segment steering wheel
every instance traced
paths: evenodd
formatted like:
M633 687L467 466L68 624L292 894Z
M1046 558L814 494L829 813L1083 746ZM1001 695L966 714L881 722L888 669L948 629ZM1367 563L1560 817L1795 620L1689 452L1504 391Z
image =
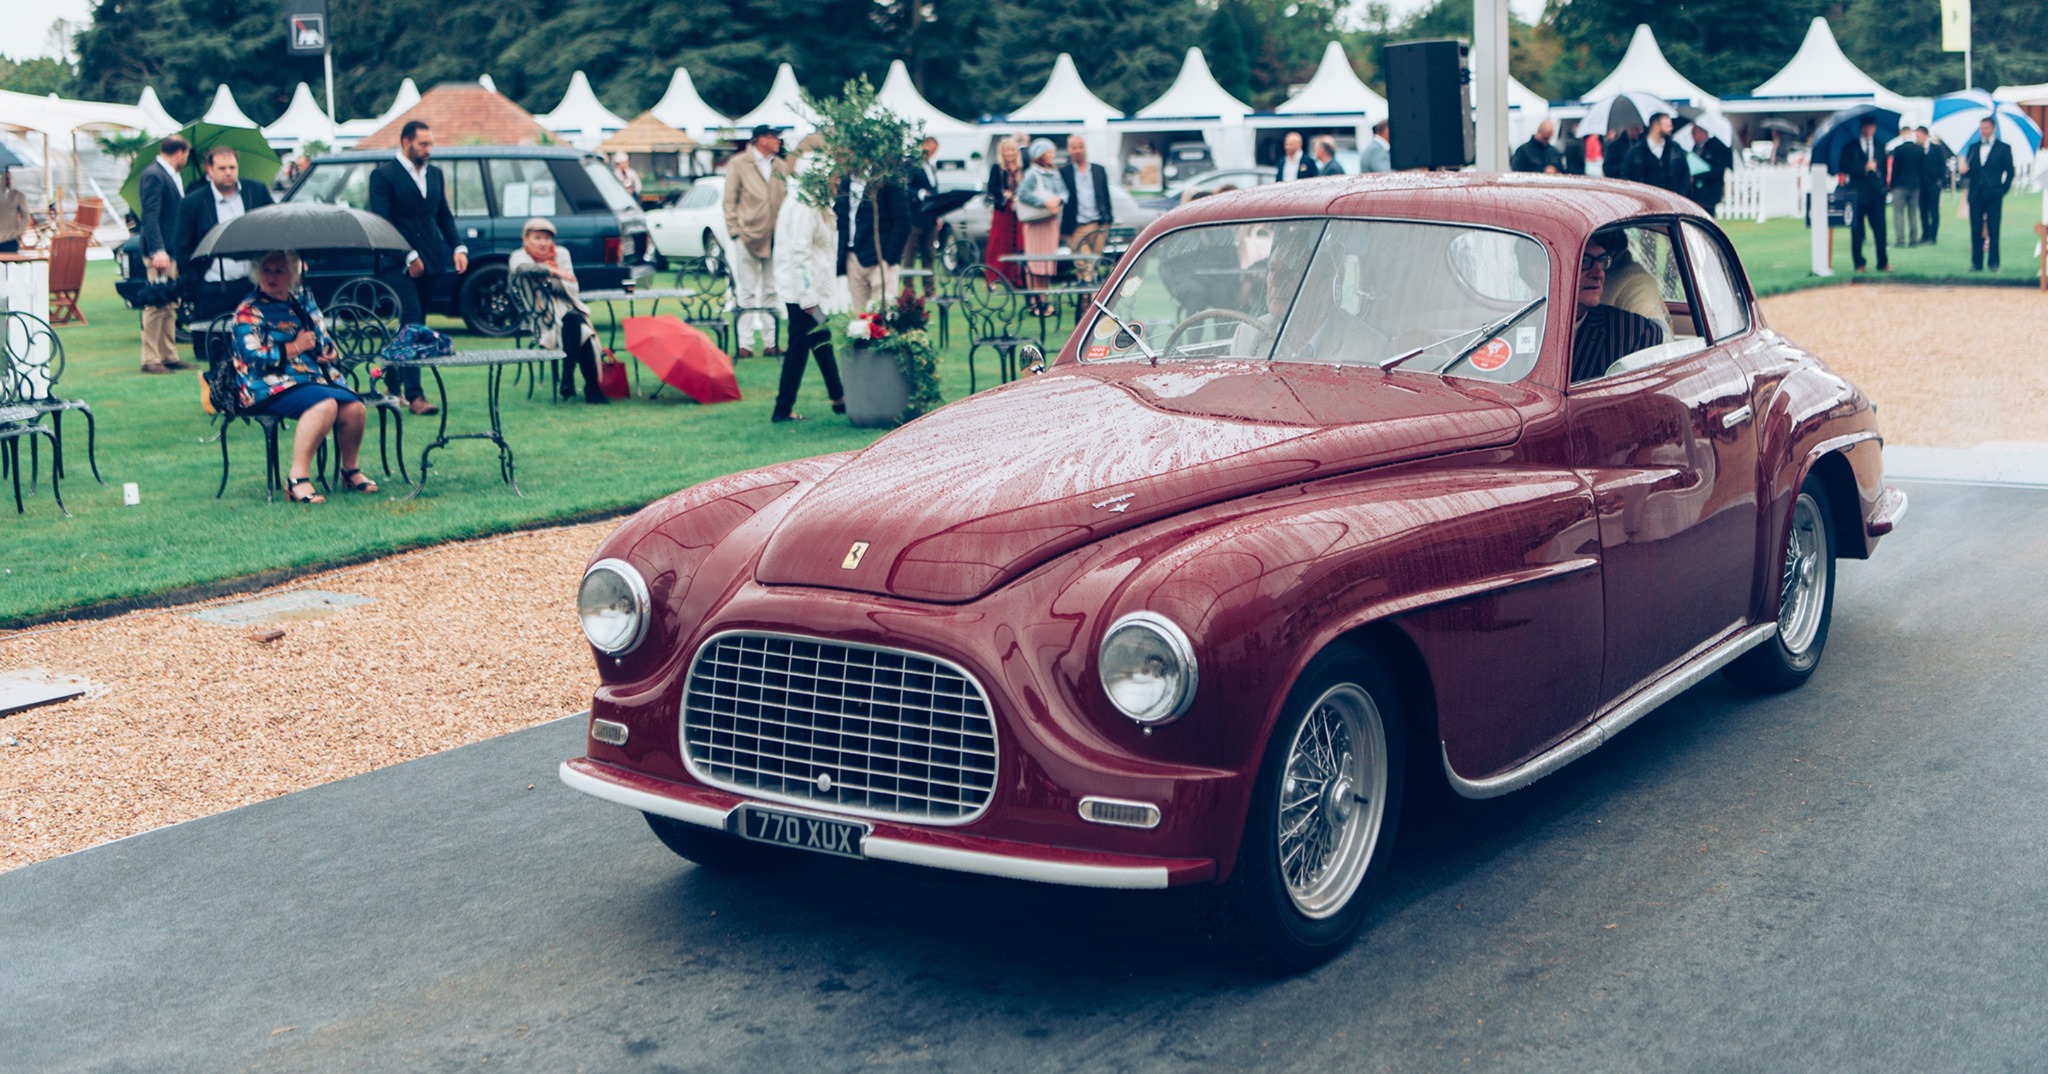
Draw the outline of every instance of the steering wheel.
M1212 318L1233 321L1248 327L1270 340L1274 334L1271 328L1259 323L1256 318L1237 310L1222 308L1210 308L1195 312L1178 323L1169 334L1160 353L1164 356L1174 353L1177 342L1184 331L1197 322Z

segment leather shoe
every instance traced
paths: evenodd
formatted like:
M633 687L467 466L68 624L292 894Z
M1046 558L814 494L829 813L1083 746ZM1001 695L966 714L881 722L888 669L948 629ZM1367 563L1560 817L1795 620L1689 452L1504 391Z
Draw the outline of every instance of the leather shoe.
M745 359L753 357L752 351L746 347L740 347L734 355L735 359Z
M169 367L162 363L156 362L146 362L141 364L140 371L144 374L167 374L172 371Z
M786 415L775 415L771 416L771 422L776 423L802 421L807 420L804 415L791 413Z
M438 414L438 407L430 403L423 397L411 399L408 403L408 408L413 414L423 416Z
M782 354L781 347L772 345L765 349L764 355L770 357L776 357Z
M174 358L163 363L165 368L171 370L181 370L195 368L194 363L187 362L179 359Z

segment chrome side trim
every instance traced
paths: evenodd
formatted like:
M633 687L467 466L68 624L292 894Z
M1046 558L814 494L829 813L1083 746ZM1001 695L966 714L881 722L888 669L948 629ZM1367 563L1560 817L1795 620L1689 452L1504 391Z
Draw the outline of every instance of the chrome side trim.
M558 768L559 779L570 788L603 800L693 824L723 830L725 822L725 811L678 801L594 777L574 770L566 760Z
M1164 866L1098 866L939 847L870 835L862 842L865 856L873 859L1002 878L1081 887L1130 890L1152 890L1168 888L1168 869ZM565 760L558 769L560 780L571 788L619 805L720 831L726 830L726 811L680 802L577 772Z
M1496 797L1527 786L1593 751L1630 725L1755 647L1777 636L1777 622L1755 625L1716 645L1615 705L1583 730L1522 765L1495 776L1472 779L1460 776L1453 768L1446 745L1440 742L1443 770L1452 788L1463 797L1477 799Z

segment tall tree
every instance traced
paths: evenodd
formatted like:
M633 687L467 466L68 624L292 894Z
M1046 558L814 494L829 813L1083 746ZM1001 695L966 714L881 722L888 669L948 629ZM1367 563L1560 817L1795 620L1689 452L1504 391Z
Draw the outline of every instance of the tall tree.
M1248 24L1250 17L1243 0L1221 0L1210 15L1203 32L1202 47L1213 76L1224 89L1240 99L1249 101L1252 96L1252 76L1251 51L1248 47L1252 29Z

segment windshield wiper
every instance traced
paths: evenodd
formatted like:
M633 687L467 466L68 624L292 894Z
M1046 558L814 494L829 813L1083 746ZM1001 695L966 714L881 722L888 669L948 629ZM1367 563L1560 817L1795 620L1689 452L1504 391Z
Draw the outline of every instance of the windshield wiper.
M1514 324L1547 300L1547 296L1539 296L1504 318L1475 330L1467 330L1378 362L1378 369L1390 371L1421 354L1455 340L1477 332L1477 339L1436 373L1440 376L1447 375L1452 368L1468 358L1503 329Z
M1141 334L1132 330L1130 326L1102 303L1099 297L1091 297L1091 303L1118 326L1119 330L1132 338L1136 345L1151 364L1156 366L1160 357L1144 340Z

